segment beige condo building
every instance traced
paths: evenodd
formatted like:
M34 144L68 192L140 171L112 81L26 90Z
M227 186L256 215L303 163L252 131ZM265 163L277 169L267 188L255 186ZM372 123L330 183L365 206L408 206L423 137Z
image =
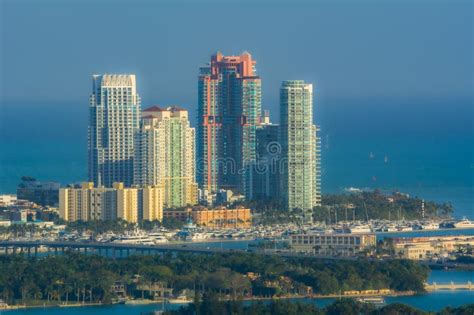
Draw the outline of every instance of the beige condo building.
M153 221L157 220L161 221L163 217L163 189L158 186L149 186L142 188L125 188L123 183L114 183L112 188L100 187L94 187L93 182L85 182L81 186L61 188L59 194L59 207L60 217L66 221L115 220L113 219L120 218L128 222L137 222L142 219Z

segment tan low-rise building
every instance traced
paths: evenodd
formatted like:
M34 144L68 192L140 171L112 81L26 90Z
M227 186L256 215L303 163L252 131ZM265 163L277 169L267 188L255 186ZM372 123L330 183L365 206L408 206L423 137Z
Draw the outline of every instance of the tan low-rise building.
M187 222L191 217L192 209L193 208L189 207L188 208L172 209L165 209L163 212L163 218L172 219L174 219L183 222Z
M221 207L213 209L209 209L202 206L196 206L194 207L189 207L178 209L168 209L164 210L164 218L172 218L186 223L190 218L198 226L211 228L251 228L252 220L251 210L248 208L236 208L230 209L225 207Z
M250 209L246 208L240 208L230 209L223 207L214 209L210 209L204 208L193 210L191 214L194 223L198 225L213 228L250 228L252 223L251 218L251 213Z
M112 188L99 187L95 188L93 182L87 182L78 187L70 187L60 189L59 198L60 207L59 208L60 217L66 221L112 220L119 218L129 222L137 222L142 219L151 221L156 220L162 221L163 215L163 188L155 186L150 186L142 188L125 188L123 183L114 183Z
M474 246L474 236L435 236L433 237L398 238L394 238L393 242L395 251L399 257L403 258L416 260L429 258L438 255L448 254L457 250L459 246L468 246L466 245Z
M373 234L341 234L335 233L319 234L315 233L313 234L299 234L291 235L291 247L292 251L322 256L352 256L376 245L376 236Z

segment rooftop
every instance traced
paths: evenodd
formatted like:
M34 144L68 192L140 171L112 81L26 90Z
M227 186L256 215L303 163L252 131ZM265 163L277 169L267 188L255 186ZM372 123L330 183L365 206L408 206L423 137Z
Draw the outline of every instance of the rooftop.
M164 111L163 109L156 105L152 106L142 111L145 112L149 112Z

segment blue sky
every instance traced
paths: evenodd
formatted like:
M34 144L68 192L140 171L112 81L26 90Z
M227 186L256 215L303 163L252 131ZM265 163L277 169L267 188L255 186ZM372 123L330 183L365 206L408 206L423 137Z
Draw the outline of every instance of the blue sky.
M206 62L214 51L220 50L225 54L238 54L247 49L257 61L257 69L263 80L263 107L272 109L272 115L277 116L279 84L284 79L304 79L315 84L315 104L342 104L341 107L364 103L380 106L383 102L400 105L423 104L428 107L439 103L473 105L473 1L216 1L100 1L1 0L1 100L3 104L22 103L70 103L86 106L91 87L90 75L94 73L136 73L144 107L151 104L180 104L194 111L196 105L198 66Z

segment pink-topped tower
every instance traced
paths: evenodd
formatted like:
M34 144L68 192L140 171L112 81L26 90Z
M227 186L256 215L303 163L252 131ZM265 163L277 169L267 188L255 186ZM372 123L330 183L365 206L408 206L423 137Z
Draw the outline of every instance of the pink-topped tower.
M248 195L251 188L250 182L250 170L255 162L256 156L255 130L260 121L261 105L261 80L256 74L255 66L256 62L247 51L238 56L226 56L218 52L211 57L210 63L200 69L198 84L198 115L197 172L199 186L211 193L223 189L230 189Z

